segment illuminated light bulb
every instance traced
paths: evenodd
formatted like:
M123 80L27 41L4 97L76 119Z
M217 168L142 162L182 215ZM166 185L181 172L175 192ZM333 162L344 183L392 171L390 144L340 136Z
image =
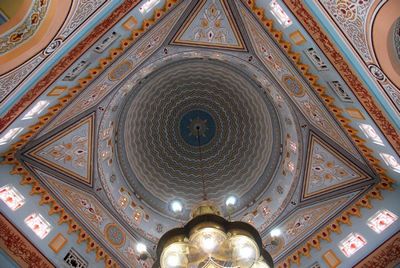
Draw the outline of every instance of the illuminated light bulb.
M254 249L251 247L247 245L245 246L244 247L240 249L239 253L239 257L242 259L249 259L253 257L254 255Z
M141 254L146 252L147 250L146 244L145 246L143 243L138 243L136 247L137 252Z
M270 233L271 237L276 237L281 235L282 234L281 230L277 228L277 229L272 230Z
M169 268L170 267L178 267L180 263L180 258L175 254L168 256L166 261Z
M225 203L227 207L231 207L235 206L237 202L237 198L234 196L229 196L226 201L226 203Z
M217 245L217 243L213 237L209 234L206 234L203 239L201 245L202 249L206 252L212 252Z
M171 208L174 213L179 213L183 211L183 205L180 201L176 200L171 203Z

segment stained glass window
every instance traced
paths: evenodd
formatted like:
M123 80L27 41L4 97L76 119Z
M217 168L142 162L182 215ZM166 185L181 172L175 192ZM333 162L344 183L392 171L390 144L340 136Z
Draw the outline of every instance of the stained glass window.
M34 213L30 215L25 219L25 222L40 239L44 239L50 232L52 228L50 224L46 221L42 215L35 213Z
M388 210L384 209L379 211L372 216L372 217L368 219L367 224L370 228L378 234L382 232L394 222L399 218L393 213Z
M339 243L339 247L340 249L346 257L350 257L351 256L361 248L365 245L367 244L367 242L364 237L357 233L350 233L346 238Z
M14 186L10 185L7 185L0 188L0 198L10 209L14 211L21 207L25 202L25 198L23 196Z

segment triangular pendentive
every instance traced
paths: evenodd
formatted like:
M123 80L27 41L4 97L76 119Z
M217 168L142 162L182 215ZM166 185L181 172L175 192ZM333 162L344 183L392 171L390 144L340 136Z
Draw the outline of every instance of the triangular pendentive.
M78 122L39 144L27 153L33 158L51 169L52 169L69 176L80 182L84 183L90 186L92 182L92 161L93 147L92 143L93 139L93 131L94 115L86 117Z
M274 238L274 244L272 245L272 238L269 234L265 239L266 244L271 245L268 249L269 253L275 258L284 254L294 248L301 241L311 233L315 232L320 226L339 210L348 205L351 200L359 194L359 191L348 194L321 202L299 209L289 216L274 228L281 230L282 234L279 236Z
M343 156L337 151L322 140L317 138L314 134L311 134L310 139L308 153L308 157L303 190L303 197L304 199L327 193L352 185L369 178L370 177L350 161Z
M196 7L179 30L173 39L172 44L195 46L209 47L242 50L246 50L244 44L243 39L239 31L228 4L225 0L202 0Z

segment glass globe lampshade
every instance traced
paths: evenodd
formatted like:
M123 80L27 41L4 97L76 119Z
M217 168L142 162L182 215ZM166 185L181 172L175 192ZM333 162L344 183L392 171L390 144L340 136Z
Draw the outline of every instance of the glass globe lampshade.
M269 253L263 249L260 235L255 228L248 224L243 222L231 222L218 215L214 214L216 208L208 208L202 207L193 212L194 217L182 228L178 228L171 230L162 236L158 244L157 249L157 260L153 268L252 268L274 268L272 259Z

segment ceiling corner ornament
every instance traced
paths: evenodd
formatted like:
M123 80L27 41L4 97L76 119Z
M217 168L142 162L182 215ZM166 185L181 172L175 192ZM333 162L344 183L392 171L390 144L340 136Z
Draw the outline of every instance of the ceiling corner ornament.
M70 176L78 181L88 185L92 185L93 137L94 114L91 115L81 120L77 123L61 131L50 139L45 139L45 142L40 143L29 152L29 156L51 168L62 173Z
M264 30L263 25L267 25L269 31L278 43L288 53L288 57L293 60L306 80L320 93L323 95L323 99L330 107L334 107L333 104L334 99L324 93L326 89L318 83L318 77L312 74L308 71L310 67L301 62L300 54L296 52L292 52L290 43L284 40L282 32L275 30L272 26L272 21L262 16L261 25L251 14L247 9L241 6L240 10L243 16L243 20L256 53L260 59L271 72L277 80L282 82L282 87L287 91L294 102L299 108L303 114L313 125L355 156L359 160L363 162L364 160L351 142L346 134L329 115L326 110L321 107L320 102L315 96L311 89L300 75L296 76L290 71L291 67L291 63L280 55L278 50L273 41ZM340 110L336 108L335 113L340 115ZM258 9L252 12L262 12Z
M306 207L296 210L295 212L285 219L276 228L282 229L282 234L275 243L272 243L272 236L267 235L265 243L269 245L267 249L275 260L280 258L289 252L294 248L296 248L296 244L300 243L299 237L303 234L307 233L310 229L315 230L319 228L329 216L349 204L360 191L357 191L352 193L329 199L319 203L310 205ZM302 251L306 253L310 250Z
M38 169L33 168L34 173L58 196L64 196L63 202L69 207L73 207L72 215L80 219L88 229L92 230L97 236L103 236L106 242L105 247L114 250L114 253L122 263L134 267L138 266L137 260L139 257L136 252L132 248L132 244L137 244L137 239L132 236L118 221L97 199L93 194L81 190L76 187L60 181L48 174ZM142 233L140 235L145 236Z
M172 44L182 45L197 46L232 49L245 51L244 41L233 17L228 1L222 0L201 0L183 26L178 32L174 38Z
M133 71L157 50L165 40L171 28L175 24L179 17L172 15L162 21L155 27L149 31L149 33L139 40L131 47L113 64L117 65L108 73L100 74L98 78L94 80L92 84L88 86L84 91L56 116L55 120L50 121L39 135L42 135L49 132L58 126L63 124L72 118L79 115L83 111L88 109L99 103L119 82ZM188 2L180 4L174 11L174 15L184 11ZM104 66L98 70L92 70L101 72L105 70L105 66ZM70 90L74 90L73 86Z
M344 157L321 139L311 133L309 148L308 162L305 176L305 180L303 192L303 198L306 199L326 193L332 192L336 189L355 184L361 181L365 181L369 178L363 171Z

